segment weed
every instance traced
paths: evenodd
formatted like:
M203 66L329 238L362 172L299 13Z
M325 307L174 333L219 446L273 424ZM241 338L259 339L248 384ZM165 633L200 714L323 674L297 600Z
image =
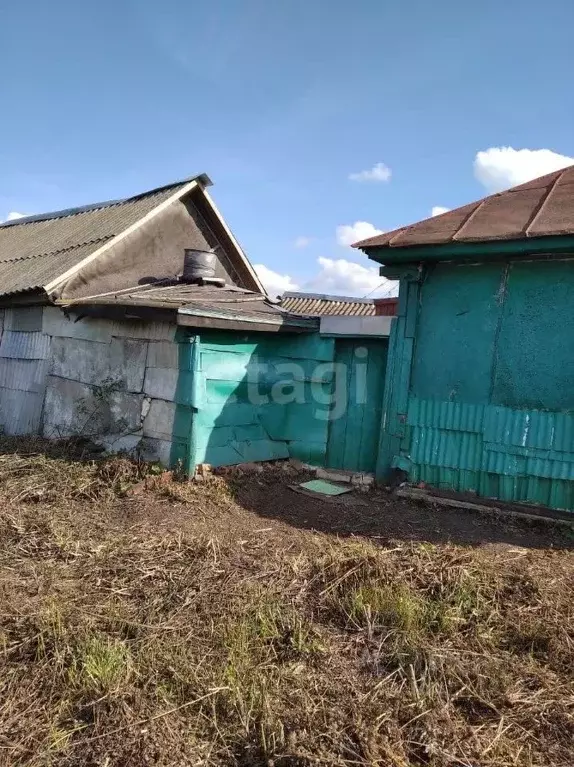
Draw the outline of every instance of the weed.
M99 635L94 635L78 642L74 649L71 665L68 672L70 682L73 687L88 694L108 695L116 692L128 683L133 671L131 654L126 644L122 641Z

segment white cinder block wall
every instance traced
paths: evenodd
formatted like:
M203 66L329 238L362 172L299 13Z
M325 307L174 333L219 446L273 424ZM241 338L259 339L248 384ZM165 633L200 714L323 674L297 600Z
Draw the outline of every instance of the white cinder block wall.
M22 307L0 312L0 427L6 435L40 434L52 438L81 434L91 437L112 452L138 450L144 458L169 464L175 408L174 399L178 376L178 346L175 342L176 325L138 321L115 321L97 319L70 320L56 307Z

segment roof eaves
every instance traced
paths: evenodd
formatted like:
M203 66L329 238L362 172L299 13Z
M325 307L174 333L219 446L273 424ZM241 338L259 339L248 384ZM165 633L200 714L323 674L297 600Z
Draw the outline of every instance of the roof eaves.
M235 320L248 323L269 325L273 326L282 325L286 325L296 327L313 327L317 324L314 318L306 318L281 312L274 316L260 316L246 315L242 313L226 311L222 312L214 310L203 309L197 306L190 305L178 308L178 315L205 317L209 318L229 320Z

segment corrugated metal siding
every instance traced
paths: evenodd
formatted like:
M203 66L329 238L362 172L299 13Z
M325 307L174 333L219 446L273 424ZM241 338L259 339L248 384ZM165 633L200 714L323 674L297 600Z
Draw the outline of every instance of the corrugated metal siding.
M50 337L40 332L32 332L4 331L0 344L0 358L6 358L27 360L36 359L44 360L48 358L49 354L51 341Z
M414 398L409 401L406 433L400 451L412 461L410 476L413 481L424 481L435 486L460 491L476 491L483 495L574 510L574 415L530 410L514 410L497 406L472 405L465 403L427 401Z
M44 391L46 378L50 365L50 360L24 359L14 359L0 358L0 388L4 388L23 391L30 391L40 393Z
M404 280L401 285L400 305L391 340L390 374L385 391L384 425L377 474L382 477L391 465L408 471L411 481L424 481L439 488L474 492L483 496L574 510L574 402L572 386L574 319L572 308L574 269L572 262L532 262L527 263L503 262L475 265L438 264L427 268L421 281ZM531 310L534 301L541 311Z
M0 427L5 434L13 435L39 434L44 395L40 393L4 388L0 388Z

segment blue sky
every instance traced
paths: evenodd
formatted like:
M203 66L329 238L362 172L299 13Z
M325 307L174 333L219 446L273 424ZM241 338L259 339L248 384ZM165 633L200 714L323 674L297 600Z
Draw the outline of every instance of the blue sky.
M0 220L13 212L32 213L132 194L205 170L216 183L212 195L254 264L264 265L272 292L295 286L310 290L365 295L381 282L366 258L343 243L374 228L387 230L430 215L434 206L452 207L574 161L574 93L572 89L574 4L569 0L464 3L459 0L359 0L353 4L339 0L163 0L101 0L97 3L33 0L24 4L5 4L0 17L0 70L3 74L0 131Z

